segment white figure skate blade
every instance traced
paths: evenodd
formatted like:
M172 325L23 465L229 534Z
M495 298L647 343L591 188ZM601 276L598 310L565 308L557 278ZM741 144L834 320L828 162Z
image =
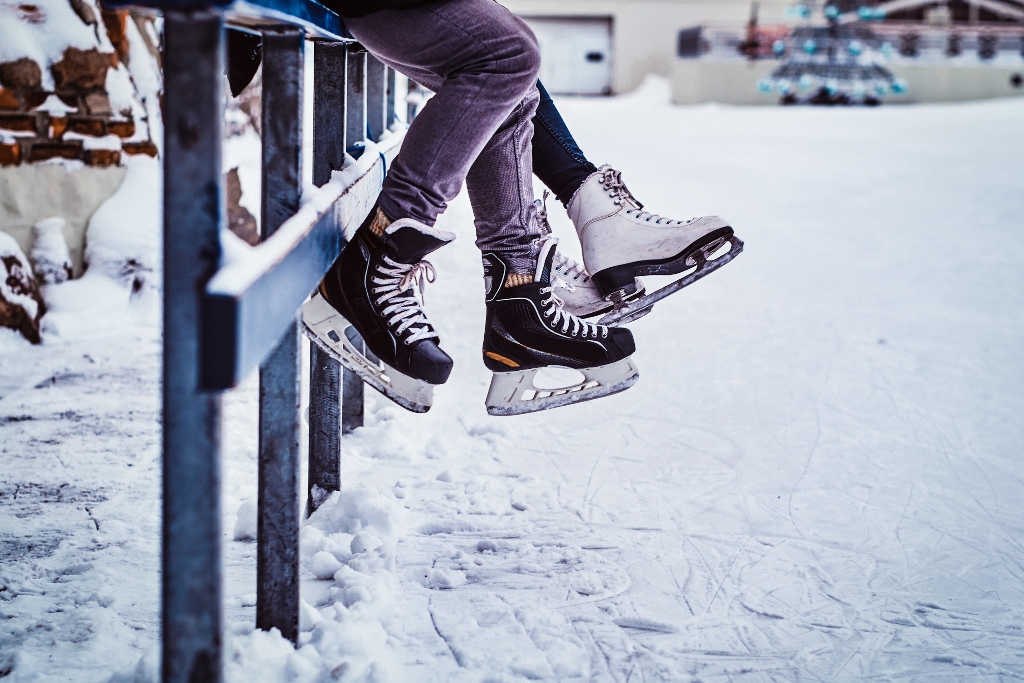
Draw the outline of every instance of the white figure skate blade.
M695 270L676 281L610 312L598 320L598 324L613 327L630 323L648 314L657 302L705 277L728 263L743 251L744 243L734 235L730 235L716 244L709 245L704 251L711 251L704 256L713 256L717 253L721 254L711 260L701 259ZM725 242L731 246L727 252L721 253Z
M357 349L345 333L352 325L317 293L301 307L305 335L322 350L357 375L366 383L397 404L412 412L425 414L432 405L433 386L397 371L382 361L369 357Z
M624 391L637 382L639 375L638 367L631 357L610 364L578 370L583 374L583 380L569 385L553 388L538 388L533 382L540 369L533 369L494 373L486 400L487 412L492 415L515 415L540 411L599 398Z

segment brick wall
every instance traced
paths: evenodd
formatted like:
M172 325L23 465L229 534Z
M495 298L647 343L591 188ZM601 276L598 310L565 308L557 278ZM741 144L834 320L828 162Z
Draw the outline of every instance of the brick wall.
M53 87L47 90L41 65L27 57L0 64L0 165L9 166L44 161L56 158L82 161L88 165L102 167L120 165L123 154L145 154L156 157L157 147L150 138L145 121L136 121L130 110L114 111L105 88L108 70L130 59L130 49L126 33L127 22L134 20L126 10L101 12L102 26L96 21L95 12L86 4L70 2L82 21L106 33L114 50L67 48L60 59L49 66ZM35 6L22 4L18 8L24 13ZM31 21L30 13L22 20Z

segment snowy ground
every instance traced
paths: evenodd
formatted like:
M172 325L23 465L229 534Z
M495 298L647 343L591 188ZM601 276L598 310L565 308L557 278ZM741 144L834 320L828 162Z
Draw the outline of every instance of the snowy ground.
M611 161L649 209L676 217L715 212L729 217L748 246L736 262L634 324L641 382L619 396L537 415L491 419L482 406L489 377L478 355L484 305L468 202L462 196L442 219L461 238L434 258L440 276L426 302L457 369L427 416L414 416L370 395L367 427L345 441L342 502L332 501L304 530L306 625L298 654L273 635L253 633L254 543L231 540L238 508L255 495L256 387L252 380L226 398L224 502L227 652L232 680L518 681L1018 680L1024 677L1024 489L1019 454L1024 432L1024 269L1024 100L957 105L835 110L667 106L663 87L649 87L633 97L559 102L583 148L598 162ZM89 336L71 324L57 325L40 348L0 334L0 676L12 681L102 681L150 653L135 672L113 680L149 680L158 621L158 341L144 300L89 315L102 328ZM576 248L564 211L550 211L569 252Z

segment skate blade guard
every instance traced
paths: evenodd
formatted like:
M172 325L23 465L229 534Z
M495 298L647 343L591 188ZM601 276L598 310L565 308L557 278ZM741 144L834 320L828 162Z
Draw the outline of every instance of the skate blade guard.
M494 373L486 399L487 412L491 415L501 416L524 414L592 400L624 391L637 382L640 373L636 364L630 357L602 366L579 369L585 379L579 383L552 389L535 387L534 380L540 368Z
M630 323L648 314L657 302L705 277L727 264L743 251L744 243L732 233L703 247L687 258L687 264L691 268L690 272L678 280L657 290L616 308L598 320L598 324L608 326L618 326ZM726 243L730 248L716 257L714 256Z
M397 404L411 412L426 413L432 405L433 386L426 382L409 377L386 364L359 351L346 333L352 328L351 323L329 304L317 293L302 306L302 321L306 336L322 350L357 375L366 383Z

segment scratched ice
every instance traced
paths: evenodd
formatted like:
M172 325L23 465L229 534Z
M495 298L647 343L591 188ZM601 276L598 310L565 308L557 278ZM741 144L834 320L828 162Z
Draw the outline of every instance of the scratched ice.
M230 680L565 681L1015 680L1024 677L1024 525L1020 452L1024 437L1024 236L1024 100L865 109L671 107L657 82L630 97L561 100L565 116L593 161L614 163L639 199L656 212L680 218L712 212L729 217L748 246L741 258L634 324L642 379L624 394L588 404L517 418L489 418L482 407L489 377L480 359L481 273L468 201L462 195L440 221L460 238L433 258L439 274L426 305L457 368L426 416L409 415L368 391L367 426L344 441L344 493L303 529L303 629L298 652L274 634L254 633L255 544L233 538L240 507L247 527L255 494L257 393L251 378L225 402L224 511L226 657ZM158 341L152 317L128 314L114 334L53 333L37 348L0 329L0 672L12 681L152 680L157 633L159 520ZM572 230L559 206L548 207L563 246L578 255Z

